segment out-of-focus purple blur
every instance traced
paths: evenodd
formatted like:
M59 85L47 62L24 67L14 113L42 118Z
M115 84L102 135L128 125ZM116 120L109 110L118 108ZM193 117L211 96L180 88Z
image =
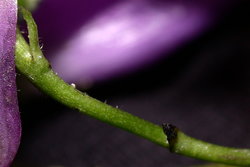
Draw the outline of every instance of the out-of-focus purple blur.
M151 64L165 56L188 41L198 36L216 22L232 4L223 0L215 1L191 1L187 2L183 1L163 1L159 0L155 1L145 0L138 1L104 0L103 1L97 0L90 1L74 0L75 1L43 0L35 15L38 23L42 41L45 46L45 53L50 60L55 71L64 79L69 82L73 82L77 84L87 84L98 81L107 79L139 69L144 65Z

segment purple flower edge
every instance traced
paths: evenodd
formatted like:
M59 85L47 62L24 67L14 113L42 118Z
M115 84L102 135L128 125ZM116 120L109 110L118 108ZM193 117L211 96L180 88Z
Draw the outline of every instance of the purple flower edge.
M0 3L0 57L0 167L9 167L15 156L20 143L21 131L20 117L18 107L16 85L16 77L14 57L14 49L16 36L17 10L17 4L16 0L1 0Z

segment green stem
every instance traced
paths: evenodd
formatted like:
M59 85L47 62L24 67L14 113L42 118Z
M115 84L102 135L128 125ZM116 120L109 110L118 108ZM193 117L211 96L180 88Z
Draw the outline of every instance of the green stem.
M81 112L102 121L118 127L143 137L153 142L163 146L167 146L165 136L163 132L161 127L134 116L126 112L124 112L116 108L110 106L95 99L91 97L86 94L79 91L72 86L67 84L61 79L46 65L45 68L37 69L39 67L33 58L27 58L26 55L32 55L26 53L23 46L20 45L24 40L18 31L17 37L16 54L16 65L20 72L27 76L34 84L44 92L58 101L67 106L80 111Z
M17 31L16 52L16 65L20 72L27 76L31 82L44 92L66 106L70 107L92 117L140 136L152 142L164 147L169 147L172 152L200 159L216 162L235 165L250 166L250 150L229 148L211 144L192 138L186 135L173 126L169 128L164 126L164 130L159 126L132 115L119 109L113 107L99 101L77 90L72 86L67 84L54 73L39 47L36 25L30 13L21 7L22 14L28 25L29 37L29 45L25 40L19 30ZM166 136L164 132L168 135L168 141L166 141Z
M91 97L86 94L79 91L72 86L67 84L54 73L50 67L49 63L47 61L40 50L38 42L36 26L31 14L22 8L20 8L28 26L29 36L29 41L30 47L26 42L19 30L17 31L16 52L16 65L20 72L27 76L33 84L34 84L44 92L58 101L65 105L69 107L77 110L92 117L107 123L123 129L142 137L162 146L167 147L166 138L163 132L161 127L113 107L99 101Z
M179 132L178 137L178 141L175 146L175 151L173 152L180 154L198 158L199 159L215 162L219 162L224 163L229 165L250 166L250 150L248 149L241 149L225 147L212 144L199 140L193 138L188 136L181 132Z
M23 6L27 9L31 10L32 11L36 9L41 0L18 0L18 4L19 6Z
M169 144L169 148L171 152L196 158L213 162L218 162L230 165L249 166L250 166L250 150L248 149L241 149L225 147L213 144L208 143L188 136L182 132L176 127L174 125L168 124L162 124L164 132L167 136L167 139Z

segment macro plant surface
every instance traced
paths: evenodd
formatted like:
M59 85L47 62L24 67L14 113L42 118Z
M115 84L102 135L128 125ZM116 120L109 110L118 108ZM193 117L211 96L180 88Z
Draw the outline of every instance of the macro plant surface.
M79 91L73 86L66 83L53 72L49 63L44 57L39 44L37 27L30 13L20 6L21 12L25 21L27 22L28 32L28 43L25 39L19 29L17 29L15 54L16 56L16 66L21 73L25 75L28 79L42 91L68 107L78 110L82 113L117 127L123 129L159 145L168 148L171 152L199 159L220 163L243 166L250 166L250 150L225 147L204 142L188 136L176 127L170 124L156 125L126 112L103 103ZM1 25L1 38L0 53L2 57L0 66L1 78L0 77L1 85L0 99L1 115L1 136L0 134L1 147L0 166L6 167L10 165L19 144L20 136L20 124L16 99L15 77L13 52L13 48L15 40L16 8L16 3L13 1L9 8L3 8L9 11L13 11L13 16L10 12L4 14L12 17ZM4 15L0 15L1 20L5 20ZM3 1L3 6L7 6L7 2Z
M58 101L68 106L92 117L120 128L128 131L151 141L161 146L169 148L171 152L209 161L235 165L246 166L250 166L250 150L246 149L241 149L231 148L210 144L190 137L186 135L171 124L163 124L163 130L159 125L155 125L121 110L114 108L91 97L75 89L75 87L67 84L56 75L52 70L49 64L42 54L38 41L37 27L30 13L21 7L22 14L28 25L29 39L29 45L25 40L19 30L17 33L16 52L16 64L19 70L25 75L39 88ZM167 140L165 139L167 134Z
M12 161L17 151L19 145L21 132L19 114L17 100L17 93L15 80L16 76L15 69L14 56L15 36L16 32L17 12L17 2L14 0L1 0L0 3L0 167L8 167Z

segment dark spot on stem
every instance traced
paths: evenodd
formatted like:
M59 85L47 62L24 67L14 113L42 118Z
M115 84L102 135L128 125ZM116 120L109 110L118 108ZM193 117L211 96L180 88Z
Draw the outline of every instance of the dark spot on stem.
M166 134L168 143L169 143L169 148L170 152L174 152L174 148L175 144L177 141L177 136L178 128L175 126L171 124L167 123L163 123L162 125L164 133Z

